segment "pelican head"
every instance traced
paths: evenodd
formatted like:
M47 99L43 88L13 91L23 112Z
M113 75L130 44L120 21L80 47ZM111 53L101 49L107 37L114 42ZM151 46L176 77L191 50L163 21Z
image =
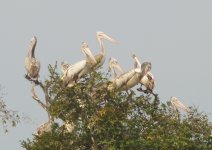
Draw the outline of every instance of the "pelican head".
M184 105L184 104L180 102L178 98L174 97L170 97L172 98L170 100L173 107L178 108L176 107L180 108L186 112L187 112L191 111L185 106Z
M110 59L109 57L109 64L110 68L113 68L116 64L117 66L118 62L115 58L111 57Z
M34 57L34 51L37 43L37 39L36 36L33 36L30 41L29 50L28 56Z
M148 72L151 70L151 62L144 62L143 64L142 62L141 69L143 70L147 73Z
M81 48L82 52L86 55L87 58L91 59L93 63L97 63L97 62L92 53L91 52L90 48L89 48L87 43L86 42L82 42Z
M61 64L61 69L63 73L67 70L70 65L66 62L62 61Z
M107 40L113 43L116 43L116 40L113 39L107 35L103 32L100 31L96 33L96 37L99 43L100 41L101 43L102 38L103 39Z
M33 36L30 41L30 45L36 45L37 41L37 40L36 36Z
M122 73L124 72L122 68L120 67L118 62L117 59L116 59L112 57L109 59L109 65L110 69L118 69L119 72Z

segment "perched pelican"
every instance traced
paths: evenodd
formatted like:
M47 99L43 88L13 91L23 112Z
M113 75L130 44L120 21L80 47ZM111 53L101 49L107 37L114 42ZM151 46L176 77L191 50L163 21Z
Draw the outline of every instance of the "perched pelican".
M65 122L65 124L64 125L67 130L67 131L71 133L74 129L75 127L73 122L69 123L70 122Z
M106 56L105 48L104 47L103 42L102 40L104 39L109 41L113 43L116 43L116 41L107 35L103 32L100 31L96 33L96 36L97 40L99 43L101 51L100 53L94 56L96 61L97 61L97 64L95 64L95 69L99 68L100 67L104 64Z
M115 58L110 58L109 61L109 68L112 72L113 78L114 79L118 77L118 71L120 75L119 76L124 73L124 71L120 66L118 62Z
M48 132L51 131L53 123L52 119L51 121L50 119L49 121L43 124L39 127L36 129L36 135L40 135L44 133L44 132Z
M66 62L62 61L64 62L61 62L61 70L63 74L64 74L66 70L67 70L70 65Z
M151 69L151 63L149 62L143 63L142 66L140 62L134 53L132 56L135 62L135 68L127 72L126 72L113 80L111 84L108 86L108 90L118 89L125 90L129 90L127 89L131 88L140 82L140 81Z
M94 57L93 55L88 47L87 43L83 42L81 46L81 48L82 52L86 55L86 59L80 61L72 65L68 65L70 66L68 68L64 70L64 76L63 74L62 79L63 81L65 86L72 87L81 76L87 73L91 72L93 67L97 62Z
M183 103L179 101L179 99L175 97L171 97L170 101L172 105L172 107L176 110L178 108L182 109L183 111L188 112L190 111Z
M28 50L28 54L26 58L25 59L25 67L27 71L26 78L32 80L37 81L39 76L40 64L39 60L36 57L35 59L35 55L34 53L37 41L37 38L34 36L33 36L30 42L29 48Z
M146 89L145 91L140 88L140 89L138 90L143 91L145 92L146 90L151 92L152 92L152 91L154 87L154 77L150 71L140 80L140 83L146 87ZM113 81L116 77L117 79L117 73L118 75L117 70L120 74L124 74L124 70L122 69L118 63L118 61L114 58L110 58L109 65L110 69L113 70ZM137 66L136 61L134 67L136 68Z

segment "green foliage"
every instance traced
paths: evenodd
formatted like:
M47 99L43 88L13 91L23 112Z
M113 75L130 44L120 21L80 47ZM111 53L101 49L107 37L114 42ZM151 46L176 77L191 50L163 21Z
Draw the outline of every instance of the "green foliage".
M172 109L169 105L169 103L162 103L158 97L141 93L130 91L130 94L120 91L108 91L107 88L109 74L105 74L98 72L93 72L89 75L85 76L72 88L63 88L60 77L55 68L50 67L50 78L44 82L44 87L48 86L48 93L52 103L48 109L52 117L63 120L65 122L73 123L74 127L73 132L68 132L64 125L56 123L52 126L51 132L46 132L39 136L35 135L32 140L28 139L22 142L22 147L28 150L61 150L92 149L96 150L99 149L114 150L118 149L135 150L141 149L154 150L206 150L212 149L212 136L211 138L212 125L204 113L199 113L197 109L190 107L191 111L187 114L182 115L181 113Z
M2 95L0 98L0 124L3 128L4 132L8 132L8 125L12 125L10 126L15 127L20 120L20 118L17 112L12 110L9 110L6 105L4 101L2 99ZM0 89L1 91L1 87Z

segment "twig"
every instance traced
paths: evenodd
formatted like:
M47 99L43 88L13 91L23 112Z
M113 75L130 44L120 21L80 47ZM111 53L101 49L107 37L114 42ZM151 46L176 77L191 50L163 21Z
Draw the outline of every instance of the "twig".
M40 100L36 94L34 89L34 85L33 85L31 90L32 94L32 98L38 102L41 106L43 108L48 112L48 107Z

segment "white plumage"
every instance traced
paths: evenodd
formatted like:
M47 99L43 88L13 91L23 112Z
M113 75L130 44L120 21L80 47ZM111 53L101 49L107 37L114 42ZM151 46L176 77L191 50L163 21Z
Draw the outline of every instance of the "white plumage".
M146 74L151 68L151 63L146 63L141 65L140 61L138 59L135 54L133 54L133 58L135 62L135 68L129 71L124 73L119 76L114 78L112 81L112 82L108 87L109 90L118 89L124 90L128 90L128 89L133 87L140 82L140 81ZM121 68L116 62L114 63L112 63L111 67L115 68L113 67Z
M101 50L99 54L97 54L94 56L96 61L97 61L97 64L95 64L95 69L97 69L103 65L105 61L106 55L106 53L103 42L102 40L104 39L109 41L113 43L116 43L116 41L107 35L103 32L100 31L96 33L96 38L99 44Z
M181 102L180 101L179 99L175 97L171 97L170 101L172 105L172 106L175 110L179 108L186 112L187 112L191 111Z
M49 120L49 121L43 124L36 129L36 135L40 135L44 133L44 132L48 132L51 131L53 123L53 121Z
M83 42L81 48L81 49L86 56L86 59L80 61L72 65L69 65L67 69L63 69L64 73L62 77L63 83L64 81L65 86L72 87L77 81L81 76L92 71L92 69L93 65L97 63L93 55L88 47L87 43Z
M109 66L113 73L113 77L112 81L116 79L115 78L119 77L120 75L124 74L124 71L120 66L118 62L115 58L110 58L109 65ZM147 72L147 74L142 77L144 78L141 78L140 83L142 84L148 89L152 91L154 87L154 78L151 72ZM139 67L137 62L140 61L136 58L135 59L134 69L141 67L140 65ZM124 77L128 75L126 75L121 78L126 78ZM129 74L132 73L131 71ZM133 80L137 81L134 79L133 79ZM134 84L133 81L132 84ZM129 76L130 78L130 75Z
M26 58L25 59L25 66L27 73L26 77L32 80L37 80L39 76L40 64L39 60L36 57L35 59L35 55L34 53L37 41L37 38L34 36L33 36L30 42L29 48L28 50L28 54Z

